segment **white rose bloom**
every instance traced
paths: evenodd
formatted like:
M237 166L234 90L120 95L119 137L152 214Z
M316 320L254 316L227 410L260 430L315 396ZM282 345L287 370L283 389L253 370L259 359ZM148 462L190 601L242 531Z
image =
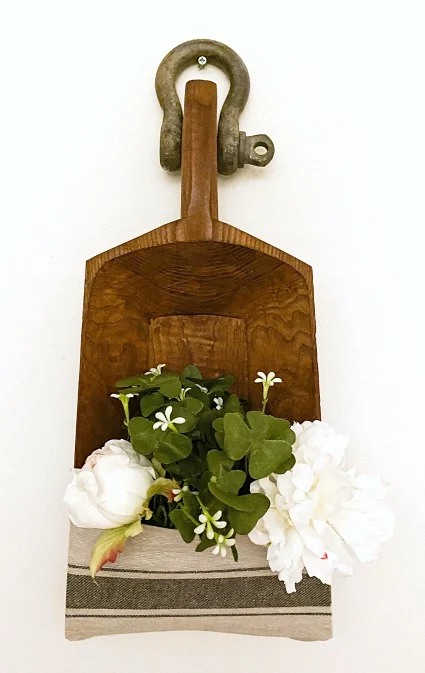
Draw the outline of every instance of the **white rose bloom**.
M155 472L149 460L135 451L130 443L124 440L109 440L104 447L93 452L87 459L82 469L75 469L73 480L67 487L64 498L72 524L80 527L105 529L114 528L137 520L147 496L147 492L156 477Z
M348 438L338 434L324 422L316 421L291 426L297 436L293 449L296 463L293 469L282 475L274 475L251 483L251 492L265 493L271 502L270 508L249 535L253 543L268 546L267 555L270 567L285 584L288 592L295 592L295 584L302 579L302 571L305 567L309 575L318 577L324 583L331 584L333 571L337 570L344 574L351 574L355 560L367 561L377 557L381 544L391 536L395 521L391 509L382 502L386 492L386 488L380 478L366 475L355 476L355 469L345 470L342 466Z

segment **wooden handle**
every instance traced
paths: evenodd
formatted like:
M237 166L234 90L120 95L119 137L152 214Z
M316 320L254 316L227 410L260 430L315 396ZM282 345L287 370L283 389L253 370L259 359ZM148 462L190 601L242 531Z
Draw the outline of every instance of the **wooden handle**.
M182 178L181 205L182 219L190 219L192 223L203 227L210 226L213 220L218 218L217 181L217 93L216 84L210 81L194 80L186 84L182 140L182 159L181 164Z

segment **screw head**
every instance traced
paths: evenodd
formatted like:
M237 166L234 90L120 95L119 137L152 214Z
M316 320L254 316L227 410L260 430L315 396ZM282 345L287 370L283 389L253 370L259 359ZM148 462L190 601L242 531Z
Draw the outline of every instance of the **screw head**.
M207 58L204 56L200 56L198 59L198 65L200 69L203 69L206 64L207 64Z

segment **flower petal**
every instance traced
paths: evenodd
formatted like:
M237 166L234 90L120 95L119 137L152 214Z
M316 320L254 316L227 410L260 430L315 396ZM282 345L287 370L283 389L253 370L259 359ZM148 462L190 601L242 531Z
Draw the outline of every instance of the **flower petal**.
M222 529L226 527L227 526L227 522L225 521L216 521L215 523L214 521L214 526L219 529Z
M174 424L183 424L185 423L185 419L181 417L173 418L171 422Z

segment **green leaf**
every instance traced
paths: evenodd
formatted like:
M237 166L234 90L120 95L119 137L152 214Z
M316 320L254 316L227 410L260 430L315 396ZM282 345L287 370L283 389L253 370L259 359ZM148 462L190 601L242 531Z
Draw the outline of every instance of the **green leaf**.
M274 472L288 460L292 453L292 444L295 438L288 421L263 414L257 411L251 411L246 414L247 424L243 419L241 415L236 413L225 414L222 425L218 420L213 424L216 429L216 438L218 443L223 443L222 426L224 433L224 450L229 457L234 460L239 460L245 455L249 455L249 474L254 479L259 479L267 476Z
M259 508L253 511L245 511L237 510L233 508L229 508L227 512L227 516L229 523L234 529L237 534L246 535L253 529L258 521L267 511L270 505L269 499L264 496L268 502L263 505L262 509ZM261 494L252 494L255 495L263 495Z
M183 371L180 378L181 378L182 386L186 388L187 387L191 387L195 385L195 383L189 379L195 379L201 382L202 378L202 375L198 367L194 365L187 365Z
M164 397L161 393L157 392L152 393L142 396L140 405L142 414L145 418L149 416L163 406L165 401Z
M190 455L183 459L178 461L177 466L180 474L184 478L197 477L202 471L202 463L199 457L192 452Z
M292 446L285 441L281 440L264 440L257 445L253 445L249 455L249 474L254 479L260 479L269 475L274 472L281 464L289 459L292 453Z
M179 531L182 538L186 543L192 542L195 536L194 529L194 524L187 517L182 510L178 508L170 512L169 517L178 531Z
M186 399L191 398L196 399L202 402L202 404L209 409L210 401L207 393L205 393L198 388L195 384L193 384L194 386L186 394Z
M195 550L197 552L201 552L212 547L216 545L216 541L214 539L210 540L204 536L201 540L197 546Z
M213 428L215 431L215 439L220 448L224 450L224 442L225 438L224 427L224 417L220 417L215 419L212 424Z
M295 440L295 435L291 429L289 421L268 415L266 415L259 411L249 411L246 416L248 423L254 434L257 438L276 439L274 440L282 439L292 444Z
M231 470L235 462L228 458L224 451L218 450L210 450L207 454L207 460L209 471L214 475L218 477L220 473L220 469L221 467L228 470Z
M138 394L145 391L144 388L140 387L136 387L132 387L119 389L118 393L125 395L129 393L133 394Z
M210 482L208 486L211 493L224 504L239 511L251 512L260 511L267 505L264 513L268 509L270 502L266 496L260 493L248 494L239 496L225 491L214 482ZM258 518L264 515L260 514Z
M277 474L283 474L293 468L296 462L295 456L291 455L288 459L276 468L275 467L274 472Z
M251 441L251 432L250 430L240 415L236 413L229 413L224 416L224 449L229 457L233 460L239 460L249 452Z
M189 491L185 491L187 492L183 492L183 503L185 508L188 512L194 519L198 519L199 514L201 513L201 509L198 501L195 495Z
M131 443L135 451L143 455L148 455L152 453L158 445L160 438L159 434L153 430L153 423L142 417L134 417L129 421L128 430L130 435Z
M179 481L181 481L183 477L181 468L179 466L179 462L175 462L171 463L167 463L167 471L168 472L173 476L174 476L178 477Z
M186 408L194 414L198 414L204 408L204 404L199 400L195 398L191 397L186 397L181 403L182 406Z
M153 384L152 377L143 375L135 375L137 376L128 377L120 380L116 382L116 388L137 388L143 390L158 387Z
M244 471L240 470L235 470L227 471L221 466L219 477L217 482L219 487L223 490L229 493L237 494L242 487L246 480L246 475Z
M159 387L160 392L167 398L176 398L180 395L182 388L180 378L177 374L162 374L159 376L155 377L155 382Z
M205 444L209 446L216 446L216 436L214 430L214 423L219 417L220 412L215 409L209 409L202 412L198 417L198 427L200 434L201 441Z
M266 415L259 411L249 411L246 415L247 421L254 435L258 438L262 438L267 437L270 425L270 417Z
M227 400L224 405L224 413L238 413L244 416L244 410L238 396L232 393Z
M180 417L185 419L185 422L181 424L176 424L176 427L179 432L185 434L192 431L196 426L198 422L197 416L179 402L175 401L171 401L167 406L171 406L173 410L171 418L175 418Z
M115 528L106 530L97 540L92 554L89 568L92 579L96 574L107 562L114 563L118 554L124 550L126 541L129 537L134 537L141 533L144 529L139 518L134 522Z
M192 447L192 441L187 436L178 434L171 431L167 431L161 435L157 449L156 447L154 458L163 464L173 463L187 457L191 453Z

